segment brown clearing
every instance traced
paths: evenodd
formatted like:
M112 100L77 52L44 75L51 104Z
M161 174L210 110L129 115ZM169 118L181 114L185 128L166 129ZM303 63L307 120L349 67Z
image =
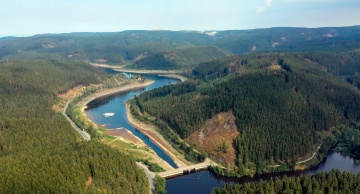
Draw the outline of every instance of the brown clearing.
M317 62L309 58L304 58L306 61L312 64L319 64Z
M198 150L204 151L214 156L217 160L223 164L227 164L231 166L235 166L235 160L236 156L235 154L235 150L233 146L233 140L240 134L235 123L235 118L231 110L230 112L220 113L211 119L207 120L200 130L198 130L185 140L188 143L196 146ZM226 152L219 149L224 143L228 148Z
M91 176L90 175L86 183L86 191L92 182L93 178L92 176Z
M282 66L273 64L269 66L268 65L268 69L273 70L278 70L282 68L280 67Z
M295 166L295 170L304 170L308 169L308 166L303 164L301 165L302 164L298 164L296 165Z
M136 144L144 146L145 145L139 138L135 136L130 132L127 130L123 128L119 128L121 129L116 129L108 130L107 129L106 134L109 135L122 138L125 140L130 141Z
M58 96L61 100L57 103L52 106L52 109L56 111L57 112L62 112L63 109L67 101L75 97L76 95L81 93L84 87L83 85L79 85L75 87L67 91L67 92L63 94L59 94Z
M138 61L142 59L143 58L147 57L147 52L143 52L145 53L142 53L135 58L134 61Z
M84 87L83 85L79 85L75 87L67 91L67 92L63 94L59 94L59 97L62 99L66 100L74 98L77 94L81 93Z

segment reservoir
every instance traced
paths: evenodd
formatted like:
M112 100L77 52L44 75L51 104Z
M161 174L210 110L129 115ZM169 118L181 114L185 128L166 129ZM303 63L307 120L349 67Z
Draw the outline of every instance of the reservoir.
M211 193L212 187L221 187L227 183L230 184L234 184L239 183L239 184L256 181L265 180L270 180L270 178L281 177L285 175L290 176L312 175L321 172L328 172L333 169L337 169L342 172L347 171L355 173L360 173L360 165L355 164L353 159L351 157L342 155L341 153L333 152L328 155L326 160L314 169L307 170L301 171L283 172L279 173L272 173L261 175L256 175L253 177L233 178L229 178L221 176L216 175L208 170L170 179L166 180L166 187L168 194L176 194L189 193L206 194Z
M177 194L190 193L203 194L210 193L213 187L221 187L227 183L232 184L249 182L263 180L269 180L270 178L281 177L285 175L290 176L312 175L319 172L327 172L333 169L337 169L341 171L349 171L355 173L360 173L360 165L355 164L353 159L349 156L345 156L335 152L331 152L325 161L315 168L310 170L276 173L271 173L263 175L257 175L253 177L233 178L229 178L216 175L207 170L183 176L167 179L166 184L167 194ZM128 129L143 141L156 152L159 157L166 161L172 166L176 168L177 167L173 160L162 150L144 135L131 126L127 119L126 115L125 102L135 96L140 94L145 91L157 88L169 84L173 84L179 82L177 80L154 75L144 75L144 77L154 80L154 83L141 90L129 92L125 92L95 99L88 104L87 115L97 124L102 125L106 125L106 128L111 129L123 127ZM105 117L104 113L115 113L111 116Z
M153 75L144 75L145 78L150 79L155 81L155 82L141 90L120 93L102 97L96 99L87 104L86 112L93 122L99 125L106 125L106 129L113 129L123 127L131 131L134 135L138 137L156 152L157 155L171 165L172 167L177 168L177 166L170 156L169 156L146 136L141 133L132 126L127 119L126 112L125 102L132 98L136 95L138 95L146 91L161 87L165 85L172 84L179 82L179 80ZM104 114L108 115L110 116L104 116ZM130 76L127 73L126 76Z

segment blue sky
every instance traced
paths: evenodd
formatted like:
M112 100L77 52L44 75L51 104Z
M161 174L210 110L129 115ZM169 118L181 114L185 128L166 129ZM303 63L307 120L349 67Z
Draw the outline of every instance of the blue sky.
M36 34L51 33L80 32L111 32L135 29L150 30L154 29L179 30L223 30L246 29L276 27L311 27L360 25L360 0L55 0L51 1L47 0L0 0L1 9L0 32L0 37L12 35L19 36L27 36Z

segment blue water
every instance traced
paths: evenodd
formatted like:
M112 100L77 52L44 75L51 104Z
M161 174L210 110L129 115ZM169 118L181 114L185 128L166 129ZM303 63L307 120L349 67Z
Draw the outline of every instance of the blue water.
M148 90L161 87L168 84L173 84L179 82L178 80L163 77L154 75L143 75L143 77L154 80L154 83L141 90L134 91L121 93L103 97L98 98L92 101L87 105L88 107L86 110L88 115L94 123L101 125L106 125L106 129L113 129L123 127L131 131L134 135L138 137L143 141L156 152L157 155L168 163L175 168L179 168L175 163L170 156L167 155L164 151L151 141L148 137L141 133L132 126L127 119L126 113L125 102L132 98L136 95L138 95ZM105 117L103 114L105 113L115 113L115 115L110 117ZM126 76L130 76L127 73Z
M253 177L231 178L216 175L207 170L208 171L199 172L178 177L169 179L166 182L166 189L168 194L180 194L187 193L206 194L211 193L212 187L223 187L226 183L230 184L234 184L238 183L241 184L249 182L264 180L270 180L271 178L280 177L287 175L288 177L292 176L311 175L315 174L319 172L328 172L333 169L337 169L342 172L347 171L355 173L360 173L360 165L355 164L353 159L351 157L342 155L342 154L335 152L331 152L327 157L325 161L315 168L313 169L301 171L284 172L276 173L272 173L261 175L256 175Z
M288 176L312 175L316 173L324 171L327 172L333 169L337 169L341 171L350 171L354 173L360 173L360 165L355 164L353 159L351 157L342 155L339 153L333 152L328 155L326 160L317 167L311 170L288 172L264 174L265 175L257 175L253 177L231 178L216 175L208 171L204 171L170 179L167 180L166 187L168 194L175 194L192 193L203 194L210 193L213 187L221 187L227 183L232 184L263 180L268 180L277 176L280 177L286 174ZM131 126L126 117L125 102L135 96L140 94L145 91L164 86L164 85L177 83L178 80L166 78L154 75L146 75L145 77L156 81L142 90L121 93L99 98L93 101L88 104L87 114L94 122L100 125L107 124L106 128L111 129L122 127L129 129L132 133L140 138L160 156L164 160L176 169L177 167L173 160L162 150L152 142L144 135ZM112 117L104 117L103 114L107 112L113 112L116 114ZM132 76L127 74L127 77Z

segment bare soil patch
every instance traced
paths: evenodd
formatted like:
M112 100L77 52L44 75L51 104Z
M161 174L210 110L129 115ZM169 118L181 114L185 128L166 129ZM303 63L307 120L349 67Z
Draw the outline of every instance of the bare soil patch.
M52 106L52 109L56 111L57 112L62 112L62 111L64 108L67 101L73 98L78 94L79 94L83 91L84 87L83 85L79 85L69 90L65 93L63 94L59 94L58 96L61 100L57 103Z
M94 177L90 176L89 177L86 183L86 189L88 189L88 188L92 182L93 178Z
M116 129L108 130L107 129L106 134L109 135L122 138L125 140L132 142L139 145L139 144L143 146L145 145L141 139L140 139L127 130L123 128L119 128L121 129Z
M161 76L170 78L174 78L180 80L182 82L187 80L187 78L183 76L175 74L165 74L163 75L158 75Z
M281 66L279 65L273 64L269 66L268 65L268 69L273 70L277 70L281 69Z
M143 58L147 57L147 52L143 52L145 53L142 53L135 58L134 61L138 61L142 59Z
M206 121L202 128L197 131L185 140L188 143L196 146L200 150L208 153L215 157L216 159L224 165L234 166L236 157L235 150L233 146L233 140L241 133L239 133L235 122L235 118L231 110L230 112L220 113L213 118ZM223 148L226 147L226 149Z
M74 98L76 95L81 93L84 88L84 86L83 85L79 85L69 90L65 93L63 94L59 94L59 97L62 99L68 100Z

